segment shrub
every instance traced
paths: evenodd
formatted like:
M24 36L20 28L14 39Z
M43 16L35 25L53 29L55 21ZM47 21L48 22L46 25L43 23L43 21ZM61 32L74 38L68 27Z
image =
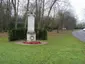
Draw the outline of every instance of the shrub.
M43 40L47 40L47 30L45 28L43 31Z
M36 29L36 39L39 40L47 40L47 30L43 29Z
M26 40L26 38L27 30L25 29L13 29L8 31L9 35L9 41L22 40ZM47 40L47 30L43 29L36 29L36 39L39 40Z
M9 32L9 41L20 40L26 39L26 34L27 30L25 29L12 29L14 30L9 30L8 34Z

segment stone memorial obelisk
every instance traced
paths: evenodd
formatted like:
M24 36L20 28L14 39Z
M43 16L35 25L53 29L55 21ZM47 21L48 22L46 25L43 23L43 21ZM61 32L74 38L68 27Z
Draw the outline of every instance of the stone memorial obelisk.
M28 13L28 19L27 32L27 40L28 42L32 41L36 41L36 37L35 28L35 17L33 13Z

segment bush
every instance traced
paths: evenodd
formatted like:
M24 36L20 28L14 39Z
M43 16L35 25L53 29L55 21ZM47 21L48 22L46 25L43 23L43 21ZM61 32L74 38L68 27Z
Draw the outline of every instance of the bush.
M25 29L12 29L14 30L9 30L8 34L9 32L9 41L19 40L23 40L26 39L26 34L27 30Z
M36 39L39 40L47 40L47 30L43 29L36 29Z
M22 40L26 40L26 38L27 30L25 29L12 29L14 30L10 30L8 31L9 35L9 41ZM36 29L36 39L39 40L47 40L47 30L43 29L42 30L40 29Z

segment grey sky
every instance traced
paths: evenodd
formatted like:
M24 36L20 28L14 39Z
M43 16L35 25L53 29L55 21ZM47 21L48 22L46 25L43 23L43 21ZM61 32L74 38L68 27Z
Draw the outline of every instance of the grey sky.
M85 0L70 0L71 5L73 6L73 9L75 13L78 18L78 22L85 22L83 19L84 19ZM26 2L27 0L20 0L21 3L20 3L21 5L20 5L20 8L23 8L24 4L26 4ZM19 12L20 15L22 13L22 9L20 9L21 12ZM30 0L30 1L33 1L33 0ZM50 0L49 0L50 1ZM24 10L24 9L23 9ZM82 20L83 20L83 21Z
M79 21L79 24L81 22L85 22L83 19L84 19L84 16L85 12L84 14L85 4L85 0L70 0L71 4L72 4L73 8L75 11L78 17Z

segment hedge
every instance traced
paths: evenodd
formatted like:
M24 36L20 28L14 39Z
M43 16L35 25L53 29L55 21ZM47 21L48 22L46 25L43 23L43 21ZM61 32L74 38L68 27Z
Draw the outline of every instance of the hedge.
M27 35L25 34L27 34L27 30L25 29L13 29L8 31L9 37L9 41L22 40L26 40ZM44 29L40 30L42 29L37 29L35 30L36 34L36 39L39 40L47 40L47 30Z
M43 29L36 29L36 39L39 40L47 40L47 30Z
M21 40L26 39L26 34L27 30L25 29L12 29L14 30L10 30L8 31L9 37L9 41Z

